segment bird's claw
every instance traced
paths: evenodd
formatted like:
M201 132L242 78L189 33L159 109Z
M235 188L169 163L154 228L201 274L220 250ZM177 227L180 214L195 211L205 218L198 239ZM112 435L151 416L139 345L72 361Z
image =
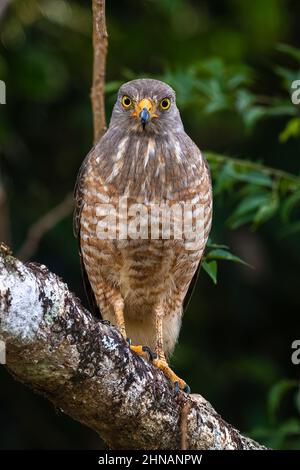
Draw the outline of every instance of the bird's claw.
M149 361L152 362L157 358L157 354L151 350L148 346L143 346L142 349L144 352L148 353L149 357Z
M171 380L174 385L174 391L177 396L180 390L188 394L191 393L190 387L171 370L167 363L165 359L158 359L157 354L151 350L148 346L132 345L132 342L130 338L127 338L126 341L128 343L130 350L134 352L139 356L144 358L148 358L150 362L151 362L157 367L163 371L167 377Z
M151 350L148 346L144 346L136 345L138 346L132 345L131 338L127 338L126 340L129 346L130 350L134 352L141 357L149 359L149 361L153 362L156 358L157 357L156 353Z
M170 379L174 386L174 390L175 394L178 394L180 390L184 391L185 393L189 393L191 392L190 388L186 383L186 382L177 376L172 370L169 366L165 358L160 358L162 359L156 359L152 362L156 367L163 371L166 376Z
M179 393L180 389L179 383L180 382L176 381L174 383L174 390L176 396L178 393Z
M180 387L179 381L175 381L174 384L174 391L176 396L179 392L181 390L186 393L189 394L191 393L191 390L188 384L184 383L186 384L182 387Z

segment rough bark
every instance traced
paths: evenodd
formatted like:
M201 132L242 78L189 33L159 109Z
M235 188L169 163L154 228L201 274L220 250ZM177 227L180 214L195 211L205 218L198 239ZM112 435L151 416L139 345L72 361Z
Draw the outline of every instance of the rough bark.
M7 357L7 370L17 379L48 399L65 413L96 431L112 449L179 449L183 446L190 449L264 449L261 445L244 436L224 421L208 402L199 395L175 394L173 388L163 374L148 362L132 353L116 328L95 318L85 309L62 281L44 266L32 263L24 264L12 256L4 246L0 252L0 338L6 343Z
M106 27L105 10L105 0L92 0L93 16L93 47L94 53L93 76L93 82L91 95L93 112L94 136L94 143L96 143L105 131L106 129L105 107L104 96L105 76L106 68L106 59L108 44L108 36Z

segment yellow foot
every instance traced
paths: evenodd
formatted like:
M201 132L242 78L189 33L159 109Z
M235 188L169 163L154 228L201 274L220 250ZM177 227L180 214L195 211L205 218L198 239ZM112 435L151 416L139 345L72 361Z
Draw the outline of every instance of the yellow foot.
M130 340L128 338L127 341L129 344L130 349L138 355L146 359L148 359L151 361L152 361L156 358L156 354L152 352L150 348L146 346L136 345L132 345Z
M164 372L165 375L171 380L175 387L175 391L178 392L180 391L178 390L182 390L187 393L190 393L190 388L185 381L178 377L172 370L167 363L165 359L155 359L152 361L153 365L154 365Z
M143 350L143 346L137 345L130 345L130 349L138 355L146 359L148 359L148 355L146 351Z

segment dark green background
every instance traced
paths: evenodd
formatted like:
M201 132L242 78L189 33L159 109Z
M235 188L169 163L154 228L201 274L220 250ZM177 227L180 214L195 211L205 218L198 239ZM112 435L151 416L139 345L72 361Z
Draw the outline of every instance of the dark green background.
M284 380L298 380L299 368L291 363L291 342L299 337L299 273L300 263L299 234L286 238L280 237L280 219L272 220L255 231L246 225L232 232L225 223L231 211L230 194L216 199L212 241L228 244L233 252L249 262L255 269L232 263L220 262L217 286L202 272L192 301L185 317L179 343L172 361L173 367L191 386L192 390L205 396L227 421L263 442L279 448L300 448L299 406L294 402L297 387L277 386ZM260 121L249 130L244 128L241 118L230 109L208 114L204 112L202 103L189 94L189 68L210 58L221 57L226 67L235 64L255 71L254 87L257 94L277 95L282 93L281 84L272 71L281 58L276 48L278 42L300 46L300 2L290 0L141 0L107 1L107 23L109 34L109 52L107 66L107 116L110 116L118 83L140 76L166 77L176 74L178 85L178 99L186 129L201 149L257 160L295 174L299 173L299 138L279 144L278 135L288 119L284 116ZM7 104L0 107L1 180L8 194L10 233L7 240L16 252L24 240L28 227L72 190L80 164L91 147L93 135L89 93L92 73L91 6L88 1L14 0L0 21L0 78L7 84ZM0 371L0 448L99 448L101 444L95 434L62 414L51 405L12 379L2 367ZM69 215L44 237L33 259L46 265L64 279L72 290L85 302L76 247Z

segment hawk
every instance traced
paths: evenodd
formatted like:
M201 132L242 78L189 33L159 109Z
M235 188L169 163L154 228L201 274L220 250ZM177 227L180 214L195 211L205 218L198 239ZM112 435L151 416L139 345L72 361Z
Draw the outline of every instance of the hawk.
M85 285L93 306L104 319L114 324L129 343L129 347L137 354L150 359L173 383L176 390L190 391L188 385L172 371L168 364L168 358L173 351L180 331L182 318L197 279L204 250L210 230L212 214L212 194L210 174L207 163L197 146L185 132L177 106L175 92L171 87L160 81L152 79L137 79L124 84L120 87L108 129L84 160L78 175L75 191L74 233L78 237L82 269ZM180 226L180 213L172 210L174 206L181 208L189 207L188 214L193 223L197 221L198 233L197 243L191 243L191 237L174 230ZM144 214L136 224L137 214L129 211L133 206ZM126 200L127 211L120 212L120 202ZM149 233L155 222L157 230L153 237ZM153 212L157 215L153 220L144 216ZM125 229L136 227L132 237ZM170 217L170 212L178 215ZM154 207L159 208L155 213Z

